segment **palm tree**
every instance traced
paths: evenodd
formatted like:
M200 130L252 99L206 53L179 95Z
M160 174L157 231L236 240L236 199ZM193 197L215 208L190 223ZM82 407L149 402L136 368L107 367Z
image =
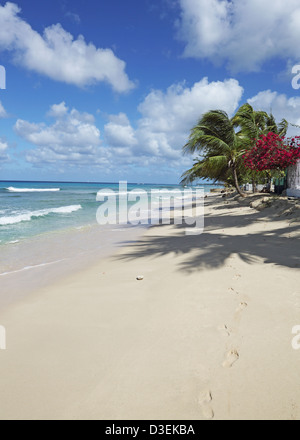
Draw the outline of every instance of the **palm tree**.
M280 136L285 136L287 132L289 124L286 119L282 119L278 125L272 113L268 114L267 112L261 111L255 111L250 104L246 103L239 108L235 115L232 119L232 121L236 127L240 127L244 134L246 136L254 142L258 139L261 134L265 134L266 135L270 132L276 133Z
M245 137L246 140L250 149L254 147L256 142L260 135L266 132L273 131L267 129L267 127L271 128L272 123L276 121L271 120L271 117L266 112L262 111L254 111L253 107L250 104L246 103L239 108L235 115L232 119L234 126L240 128L240 135ZM256 191L256 183L257 177L254 171L251 174L253 193L257 192Z
M277 124L275 119L272 113L267 117L266 122L266 126L264 132L264 134L269 134L267 133L272 132L282 137L286 136L288 130L289 124L287 120L283 118L279 124Z
M233 118L233 121L235 125L240 127L244 135L250 139L250 148L254 147L256 142L262 134L267 135L270 131L282 137L286 135L288 129L289 123L283 118L279 124L277 124L275 118L272 113L268 114L268 113L261 111L255 111L251 105L247 103L242 106L237 112ZM253 190L254 194L256 192L257 174L254 170L251 174Z
M260 134L262 134L266 128L267 123L269 116L266 112L260 111L255 111L251 105L247 103L243 105L238 109L236 113L232 119L232 121L235 127L240 127L241 131L245 137L253 141L257 140Z
M248 173L243 166L241 158L247 149L253 148L257 140L261 134L275 133L281 136L285 136L288 129L288 123L284 118L278 125L273 115L262 111L254 111L253 107L247 103L240 107L231 120L226 113L220 110L215 110L205 113L196 126L192 129L188 143L184 147L184 153L194 154L197 150L201 155L201 158L196 159L192 168L184 173L182 183L189 183L198 178L211 179L233 183L240 195L244 196L240 188L241 179L246 177L252 179L253 189L255 193L257 176L255 172Z
M236 126L234 121L228 117L226 112L219 110L213 110L204 114L196 126L192 129L189 140L183 149L185 154L193 154L198 151L202 156L202 159L198 160L191 169L186 172L183 176L184 182L191 181L198 177L211 178L218 180L222 175L222 180L231 172L235 188L242 197L246 195L241 191L238 171L241 160L249 141L242 131L238 132L235 130Z
M224 182L228 181L229 176L230 172L228 166L226 158L217 156L213 156L211 157L207 156L202 159L199 158L195 159L193 167L185 172L182 177L181 185L191 184L195 179L200 178L209 180L213 179L215 182L220 181Z
M202 159L198 158L194 160L194 164L192 168L186 171L182 176L181 184L186 185L190 184L197 179L200 178L211 181L212 179L216 182L223 182L235 187L235 184L232 172L228 165L226 158L215 157L213 156L211 157L207 156ZM249 181L249 170L245 171L245 167L243 165L240 161L238 166L237 171L238 182L245 182Z

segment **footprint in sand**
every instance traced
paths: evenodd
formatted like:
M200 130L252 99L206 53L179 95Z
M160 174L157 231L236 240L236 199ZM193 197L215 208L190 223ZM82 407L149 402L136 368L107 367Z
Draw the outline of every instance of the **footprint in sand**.
M239 295L239 291L238 293L234 288L230 287L231 288L228 288L229 293L234 294L235 294Z
M232 350L227 354L226 359L222 364L224 368L231 368L239 359L239 353L236 351L238 350Z
M249 305L245 302L241 303L240 303L236 311L237 312L239 312L246 309L248 306Z
M231 331L228 327L227 325L223 325L219 327L218 326L218 330L226 332L227 336L230 337L231 335Z
M233 280L237 280L241 278L241 275L239 274L235 274L233 278Z
M207 419L212 419L214 418L214 414L213 410L209 404L212 402L212 395L210 390L206 390L202 392L201 392L199 396L198 402L201 408L203 417L204 417Z

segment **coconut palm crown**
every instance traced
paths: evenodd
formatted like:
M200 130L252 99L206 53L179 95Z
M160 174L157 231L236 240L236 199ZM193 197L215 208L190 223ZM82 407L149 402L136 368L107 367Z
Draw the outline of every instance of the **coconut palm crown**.
M197 152L203 157L195 163L193 168L187 171L183 176L183 183L188 182L200 177L220 179L221 176L225 177L230 172L232 175L234 184L239 194L243 197L238 176L238 170L241 159L247 148L248 140L241 131L237 133L235 124L225 111L218 110L212 110L203 115L196 126L192 129L189 140L183 149L185 154L193 154Z

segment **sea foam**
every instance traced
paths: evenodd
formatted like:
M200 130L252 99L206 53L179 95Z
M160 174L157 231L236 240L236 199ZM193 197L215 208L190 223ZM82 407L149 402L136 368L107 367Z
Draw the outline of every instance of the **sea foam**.
M20 193L27 192L56 192L60 191L60 188L21 188L9 187L5 189L10 192L22 192Z
M18 214L19 215L11 216L0 217L0 226L10 225L30 221L34 218L42 217L46 216L50 214L68 214L82 209L82 205L71 205L73 206L68 206L57 208L45 209L36 211L32 211Z

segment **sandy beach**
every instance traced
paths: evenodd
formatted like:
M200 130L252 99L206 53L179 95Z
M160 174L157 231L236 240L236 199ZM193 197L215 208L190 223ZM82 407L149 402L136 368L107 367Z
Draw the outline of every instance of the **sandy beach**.
M300 419L300 386L299 377L300 351L292 348L292 328L300 323L300 221L298 205L286 201L259 211L250 207L249 200L226 199L214 194L205 200L205 229L202 235L186 236L182 227L173 225L151 227L140 238L118 249L113 255L105 256L83 270L79 270L17 299L3 307L0 313L0 324L7 329L7 350L0 350L0 419L189 420ZM143 281L135 280L138 275L143 275Z

